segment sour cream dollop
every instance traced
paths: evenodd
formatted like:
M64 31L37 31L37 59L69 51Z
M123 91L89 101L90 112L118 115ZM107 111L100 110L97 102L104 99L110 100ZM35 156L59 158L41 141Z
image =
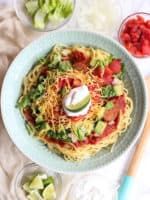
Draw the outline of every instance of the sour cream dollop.
M71 90L67 96L66 95L64 99L63 100L63 108L67 116L70 116L74 117L81 116L87 114L88 111L91 105L91 98L88 104L82 109L81 110L76 112L72 112L65 108L71 105L75 105L79 103L85 98L89 95L90 95L90 93L87 86L86 85L82 85L84 86L77 87Z

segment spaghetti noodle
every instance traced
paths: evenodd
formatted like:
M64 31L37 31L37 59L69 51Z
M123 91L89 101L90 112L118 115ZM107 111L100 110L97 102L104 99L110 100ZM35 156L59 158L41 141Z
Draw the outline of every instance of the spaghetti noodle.
M79 45L68 46L62 45L55 45L51 51L31 69L24 79L21 94L18 100L17 104L25 121L28 131L37 138L47 144L48 148L62 155L66 160L79 161L85 159L97 153L103 148L110 147L116 143L120 135L127 130L128 127L132 120L131 115L133 108L133 104L132 100L128 95L128 91L125 87L123 82L124 70L124 65L121 60L116 58L111 54L103 50ZM73 88L77 88L84 85L88 87L91 99L91 105L86 115L82 115L78 116L78 112L87 106L82 100L82 106L78 103L78 109L72 111L77 116L69 116L64 112L63 105L63 100L70 92Z

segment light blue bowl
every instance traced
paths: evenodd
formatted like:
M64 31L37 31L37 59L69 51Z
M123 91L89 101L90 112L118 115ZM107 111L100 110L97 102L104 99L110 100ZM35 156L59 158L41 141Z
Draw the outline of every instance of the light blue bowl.
M11 65L5 77L2 88L1 103L1 107L3 120L8 133L13 141L20 150L27 156L32 160L42 166L55 171L59 172L70 173L90 171L101 167L109 163L114 160L126 150L129 146L135 142L140 135L143 128L146 117L146 110L147 106L145 85L142 77L137 67L132 58L123 47L122 47L116 42L110 39L98 34L88 32L76 31L60 31L56 32L50 33L43 37L33 42L20 52ZM96 154L95 156L83 161L79 163L70 162L66 161L61 157L54 153L50 151L40 142L36 138L29 136L26 130L24 125L24 121L21 116L19 110L15 108L15 105L20 92L20 90L23 78L27 73L30 69L33 64L40 58L46 54L51 48L56 43L74 44L78 44L89 45L105 49L105 50L110 52L117 57L121 58L126 65L126 77L125 84L129 91L129 94L133 100L134 104L134 109L132 115L132 123L128 129L126 133L121 136L116 145L113 152L111 152L104 150Z

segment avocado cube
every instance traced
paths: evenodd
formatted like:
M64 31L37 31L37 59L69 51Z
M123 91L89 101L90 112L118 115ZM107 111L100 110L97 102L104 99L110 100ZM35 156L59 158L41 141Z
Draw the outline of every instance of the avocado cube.
M113 87L116 94L116 96L121 96L123 93L123 84L116 84L118 85L114 85Z
M103 121L99 120L96 124L95 129L94 129L97 134L101 134L103 132L106 127L107 123Z

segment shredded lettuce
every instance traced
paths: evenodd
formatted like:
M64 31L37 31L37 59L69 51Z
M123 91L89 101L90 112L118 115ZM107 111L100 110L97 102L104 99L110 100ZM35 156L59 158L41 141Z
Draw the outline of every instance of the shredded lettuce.
M108 86L102 87L101 95L105 98L107 98L111 97L116 96L116 93L113 87L114 86L109 85Z
M63 61L61 62L60 62L58 67L60 71L64 71L62 72L72 70L72 66L70 62L68 61Z
M22 98L18 100L16 107L20 108L21 109L25 108L26 107L31 105L31 101L28 95L27 95Z

